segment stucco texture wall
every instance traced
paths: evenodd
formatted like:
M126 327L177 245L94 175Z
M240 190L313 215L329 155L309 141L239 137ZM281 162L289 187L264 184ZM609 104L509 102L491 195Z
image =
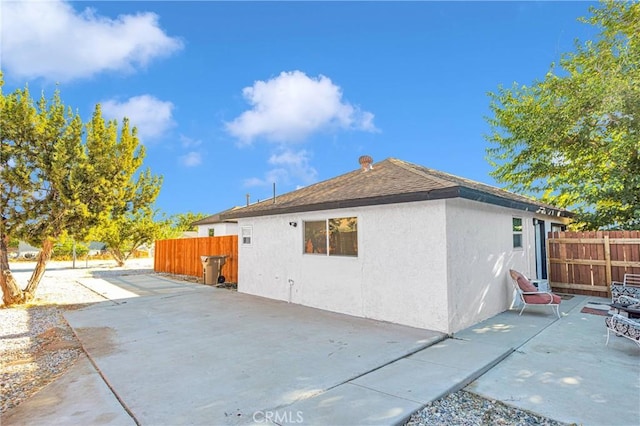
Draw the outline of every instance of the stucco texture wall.
M478 322L491 317L509 308L513 302L514 290L508 274L510 268L525 272L535 268L533 213L519 210L515 210L463 199L451 199L446 202L447 219L446 226L447 231L448 301L450 315L449 332L456 332ZM514 248L512 221L514 217L522 218L523 228L522 236L523 248Z
M374 206L346 209L240 219L238 227L251 226L253 230L252 246L239 245L239 274L238 291L347 314L449 333L453 333L509 308L513 300L513 288L508 279L508 270L512 268L527 272L535 268L533 224L533 213L510 209L462 199L449 199ZM358 217L358 257L328 256L324 254L304 254L304 221L323 220L343 217ZM513 249L512 220L514 216L523 218L523 249Z
M237 235L238 229L237 223L229 222L223 222L214 224L198 225L198 237L205 237L209 236L209 229L212 228L214 229L214 236L218 236Z
M253 226L253 246L239 246L239 291L342 313L423 328L442 330L447 328L445 229L444 225L445 213L443 201L433 201L306 213L245 219L240 220L239 227ZM345 257L303 253L304 221L354 216L358 218L358 257ZM290 226L289 222L298 223L297 227Z

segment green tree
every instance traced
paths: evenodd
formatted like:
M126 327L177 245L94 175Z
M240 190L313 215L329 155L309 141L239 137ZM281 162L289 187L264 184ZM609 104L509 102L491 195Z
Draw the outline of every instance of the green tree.
M487 151L489 160L494 168L492 175L510 189L531 195L551 204L570 209L577 213L576 227L584 229L611 228L640 229L640 25L640 3L606 1L597 8L590 8L591 16L580 20L598 27L598 39L581 44L576 40L575 51L562 55L557 68L553 63L545 78L529 87L515 84L510 88L500 87L496 93L490 93L493 116L488 120L492 130L486 139L493 144Z
M181 237L185 231L193 231L197 230L197 226L192 226L192 223L207 216L205 213L196 213L188 212L173 215L168 218L163 214L158 218L156 214L150 215L154 219L148 221L149 230L148 234L154 237L144 244L160 239L172 239Z
M200 220L208 216L207 214L201 213L185 212L187 213L182 213L176 214L171 217L172 227L179 233L187 231L197 231L197 226L192 226L193 222Z
M108 186L99 197L110 200L102 209L97 225L93 227L90 234L92 239L105 243L109 252L119 266L123 266L125 262L134 251L144 244L153 242L159 233L161 224L154 221L154 213L152 206L158 196L162 182L162 177L152 175L149 169L137 173L143 162L145 151L138 141L136 128L130 130L128 118L124 118L119 139L116 134L117 126L116 121L104 122L98 105L91 121L87 126L87 144L98 147L95 151L100 157L105 152L110 152L121 159L117 162L106 164L96 159L89 158L97 177L105 174L116 176L116 184ZM101 182L95 182L102 191Z
M150 245L157 239L164 238L164 233L167 228L167 222L155 220L153 210L148 207L139 209L136 211L128 211L116 217L112 217L105 221L90 233L93 238L106 244L107 250L116 262L118 266L123 266L133 253L145 245Z
M82 256L86 255L89 251L89 246L86 242L77 241L69 236L64 231L61 236L57 240L53 248L53 259L64 258L69 258L73 256L74 252L76 256Z
M138 145L135 129L130 130L128 120L123 121L121 136L117 138L117 124L114 120L107 124L102 120L100 106L96 107L94 115L86 130L78 114L65 107L57 90L49 101L43 96L35 103L26 87L5 95L2 91L3 81L0 75L0 284L5 305L23 303L32 299L52 253L54 243L64 232L79 240L84 240L89 230L103 221L117 207L122 208L121 188L128 187L140 164L145 153ZM34 271L23 291L11 274L8 260L8 244L11 239L19 239L41 248ZM142 203L156 196L146 194L124 204ZM151 179L148 172L140 175ZM159 186L159 179L151 181Z

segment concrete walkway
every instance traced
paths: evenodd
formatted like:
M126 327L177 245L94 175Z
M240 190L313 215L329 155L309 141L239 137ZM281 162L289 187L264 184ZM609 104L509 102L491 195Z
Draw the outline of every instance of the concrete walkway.
M117 296L118 289L145 296L117 299L65 314L90 357L81 359L67 374L2 417L3 424L124 424L161 425L185 424L206 425L279 423L352 425L403 423L413 412L448 393L469 385L468 390L562 421L587 425L638 424L640 419L640 351L632 341L616 337L605 347L604 317L580 312L581 307L591 299L579 295L562 303L563 318L559 320L545 308L528 308L522 316L510 310L447 339L440 333L352 317L150 275L133 275L98 279L84 284L95 286L95 291Z

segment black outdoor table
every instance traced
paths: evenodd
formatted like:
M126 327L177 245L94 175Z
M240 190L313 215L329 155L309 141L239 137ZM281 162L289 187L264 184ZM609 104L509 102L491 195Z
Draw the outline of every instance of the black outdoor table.
M618 312L623 311L628 313L628 317L631 318L640 318L640 307L635 306L631 305L626 305L626 306L618 303L614 303L610 305L610 306L618 311Z

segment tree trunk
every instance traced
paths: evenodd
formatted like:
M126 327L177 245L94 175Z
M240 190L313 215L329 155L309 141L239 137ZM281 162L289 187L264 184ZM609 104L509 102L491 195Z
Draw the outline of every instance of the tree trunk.
M126 259L123 254L119 249L110 249L108 250L116 262L118 267L121 267L125 265L125 261Z
M0 285L3 295L3 301L6 307L7 306L24 303L25 297L23 292L18 285L11 273L8 261L8 256L7 237L3 235L0 238Z
M47 238L43 241L42 248L37 258L37 263L27 286L24 292L26 301L32 300L35 294L37 288L43 276L48 262L51 258L53 247L53 240Z

